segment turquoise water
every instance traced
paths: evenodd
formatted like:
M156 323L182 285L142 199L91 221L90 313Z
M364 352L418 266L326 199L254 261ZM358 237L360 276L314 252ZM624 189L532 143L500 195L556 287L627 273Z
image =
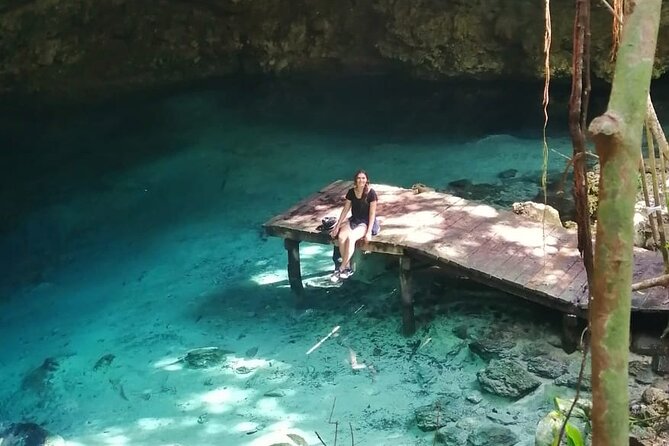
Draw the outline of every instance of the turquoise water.
M515 402L481 393L475 375L487 362L468 350L467 341L502 331L516 341L511 353L521 358L534 348L559 356L574 369L579 355L560 356L554 315L508 296L427 271L417 279L418 333L410 339L401 337L395 265L382 258L371 259L373 275L333 288L325 279L332 266L328 246L302 245L302 268L312 309L293 309L285 271L286 255L281 241L262 234L262 223L332 181L350 177L358 167L366 168L373 182L409 187L417 181L445 191L454 180L488 184L484 198L498 205L533 198L538 192L542 163L540 85L405 84L386 79L319 82L305 80L231 82L74 105L8 106L2 111L2 215L0 303L0 374L0 422L33 421L62 436L71 444L271 445L291 441L288 433L298 435L311 445L320 444L315 432L348 445L353 429L356 445L433 445L434 433L417 429L413 411L438 399L447 401L459 436L483 424L504 425L530 445L538 419L551 408L551 395L572 392L547 380L534 394ZM570 150L562 109L555 109L549 129L549 175L559 178ZM203 369L185 367L183 359L191 349L214 346L224 350L222 361ZM305 353L336 327L341 327L311 354ZM518 170L512 182L498 176L509 168ZM464 340L453 334L462 325L470 328ZM41 367L49 357L56 366Z

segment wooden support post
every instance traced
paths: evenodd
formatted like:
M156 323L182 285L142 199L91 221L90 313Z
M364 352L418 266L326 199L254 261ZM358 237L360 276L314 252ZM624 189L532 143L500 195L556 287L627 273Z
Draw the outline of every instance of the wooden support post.
M669 340L667 335L669 332L669 321L666 327L661 335L659 340L661 347L658 352L652 356L651 367L652 371L659 374L664 375L669 374Z
M402 319L403 335L409 336L415 333L415 323L413 301L412 279L411 272L411 261L410 257L404 255L399 257L400 275L401 307L402 307Z
M652 357L651 366L651 370L656 373L662 375L669 373L669 340L662 337L657 337L657 333L640 331L635 331L630 334L630 351L637 354Z
M291 289L296 295L298 303L302 301L304 290L302 281L300 264L299 243L301 242L291 239L284 239L284 245L287 251L288 259L288 276Z
M562 315L561 345L564 351L569 354L573 353L578 347L580 343L580 332L579 327L580 325L578 317L574 314L567 313Z

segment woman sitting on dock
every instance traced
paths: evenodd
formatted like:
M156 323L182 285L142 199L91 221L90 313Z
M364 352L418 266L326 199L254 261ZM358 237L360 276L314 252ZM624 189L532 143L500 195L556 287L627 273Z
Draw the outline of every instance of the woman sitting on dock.
M364 237L365 241L369 242L372 236L378 234L379 226L376 216L376 210L378 199L376 192L370 187L368 174L363 170L359 170L354 176L354 187L348 190L340 217L330 233L332 238L337 237L342 258L342 263L335 271L331 278L333 282L350 277L353 273L350 262L354 252L356 242ZM352 215L348 220L344 220L350 210Z

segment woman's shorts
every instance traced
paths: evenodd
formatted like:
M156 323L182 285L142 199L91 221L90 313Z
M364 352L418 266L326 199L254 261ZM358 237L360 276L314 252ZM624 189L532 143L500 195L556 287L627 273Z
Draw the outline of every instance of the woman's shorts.
M377 218L375 218L372 228L372 235L377 235L380 231L380 225ZM367 224L367 222L363 221L355 221L351 218L350 220L349 218L349 224L351 228L351 229L355 229L358 226L362 224Z

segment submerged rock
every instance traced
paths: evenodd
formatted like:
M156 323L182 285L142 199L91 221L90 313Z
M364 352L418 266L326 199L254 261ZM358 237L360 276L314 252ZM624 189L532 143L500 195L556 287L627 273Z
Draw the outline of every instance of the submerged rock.
M28 423L18 423L9 425L6 429L2 429L2 425L0 423L0 445L5 446L65 446L65 441L61 436L53 434L36 424L27 422Z
M540 356L527 359L527 366L529 371L532 372L541 377L554 379L559 377L566 373L568 369L567 363L558 359L546 356Z
M475 404L479 404L483 399L483 397L481 393L475 390L468 393L465 398L469 403Z
M461 445L466 443L467 435L467 431L457 426L457 424L452 422L447 424L446 426L442 427L435 432L434 439L435 444L444 445L448 446L451 445Z
M653 446L662 445L662 439L659 439L656 431L650 427L643 427L635 423L631 423L630 427L629 440L629 446Z
M468 436L467 441L467 446L487 446L491 445L500 446L512 446L518 443L519 440L516 434L508 428L494 425L487 426L482 426Z
M490 184L488 183L475 183L468 179L461 179L449 182L446 192L471 200L482 201L503 208L507 208L519 199L526 200L530 199L536 195L538 189L539 179L527 176L513 177L500 178L501 183ZM510 175L509 172L504 175Z
M527 371L524 367L514 360L506 359L500 360L492 360L489 365L485 369L478 372L477 377L482 389L490 393L505 397L517 399L530 393L540 385L540 381Z
M466 179L460 179L449 183L447 191L464 198L479 201L496 202L504 188L501 186L485 183L474 183L470 180Z
M503 171L498 174L498 178L503 179L508 179L516 177L518 170L516 169L508 169Z
M517 417L507 412L500 412L495 409L493 409L486 414L486 417L497 424L502 425L511 425L519 423Z
M183 362L186 367L197 369L208 368L217 366L224 362L228 354L232 353L232 351L221 349L217 347L205 347L191 350L177 362Z
M652 371L650 363L643 361L629 361L628 367L629 375L634 378L635 383L643 384L647 385L652 383L656 380L658 376Z
M462 324L457 326L452 329L453 334L460 339L464 340L468 338L469 334L469 328L466 324Z
M463 416L463 413L461 409L450 407L446 408L447 404L442 401L439 401L434 403L419 407L415 411L416 422L419 429L425 432L434 431L446 425L450 422L455 422Z
M440 417L440 411L441 403L436 403L418 407L415 411L415 416L417 427L422 431L427 432L436 430L446 425L447 421Z
M469 344L470 350L485 360L493 359L493 358L497 359L505 356L508 351L515 347L516 341L508 337L501 336L493 337L489 337L475 340Z
M592 390L592 386L590 376L585 373L580 384L580 386L578 382L578 373L568 373L557 378L554 383L559 386L569 387L575 389L578 384L581 390L585 390L588 391Z

